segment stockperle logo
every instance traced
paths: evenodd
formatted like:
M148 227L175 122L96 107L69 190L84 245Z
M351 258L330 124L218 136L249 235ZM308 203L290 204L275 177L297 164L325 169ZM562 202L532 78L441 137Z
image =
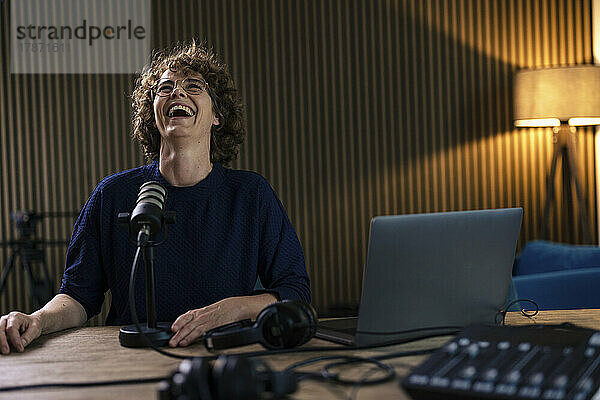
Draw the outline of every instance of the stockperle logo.
M21 0L11 3L11 73L133 73L140 70L150 54L150 0Z

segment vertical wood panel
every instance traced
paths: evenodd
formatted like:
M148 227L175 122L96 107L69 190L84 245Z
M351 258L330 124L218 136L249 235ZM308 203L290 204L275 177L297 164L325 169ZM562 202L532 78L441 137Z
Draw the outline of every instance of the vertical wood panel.
M549 0L426 0L339 0L325 1L227 0L223 2L179 0L164 2L156 0L152 10L152 45L159 48L177 40L197 37L208 42L229 64L244 99L248 115L248 137L234 166L261 172L278 192L302 242L313 287L314 302L319 310L359 301L370 219L374 215L522 206L525 210L520 246L539 235L540 213L545 200L546 176L553 148L551 133L544 129L513 129L511 120L513 76L521 68L592 63L591 5L589 1ZM78 211L102 176L143 163L141 153L129 139L132 75L13 75L9 73L9 1L0 3L1 38L0 117L0 240L9 240L15 233L9 214L13 210ZM589 210L589 223L596 238L595 182L593 140L590 129L579 129L577 145L579 172ZM578 224L561 205L551 213L550 240L582 243ZM31 308L21 271L12 275L6 292L0 298L0 312ZM45 220L38 229L46 240L68 239L73 219ZM50 247L45 253L57 286L64 266L64 247ZM4 266L10 251L4 247L0 253L0 269ZM557 180L557 200L564 202L564 188ZM106 311L92 322L101 323ZM45 12L58 12L49 5Z

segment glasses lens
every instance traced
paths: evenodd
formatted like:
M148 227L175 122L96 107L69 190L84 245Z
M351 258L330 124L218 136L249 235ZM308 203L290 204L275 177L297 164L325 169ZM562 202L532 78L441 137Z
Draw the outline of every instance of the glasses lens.
M193 78L188 78L183 81L182 85L183 89L189 93L190 94L199 94L205 90L206 86L206 82L202 80Z
M161 80L155 87L156 93L160 96L169 96L172 91L175 85L174 81L168 80Z

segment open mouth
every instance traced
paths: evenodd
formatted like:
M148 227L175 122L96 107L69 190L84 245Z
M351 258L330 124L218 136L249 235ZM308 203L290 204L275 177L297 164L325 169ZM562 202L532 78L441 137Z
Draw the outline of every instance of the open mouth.
M172 104L168 109L166 113L167 116L171 118L182 117L190 117L194 116L194 112L190 107L183 104Z

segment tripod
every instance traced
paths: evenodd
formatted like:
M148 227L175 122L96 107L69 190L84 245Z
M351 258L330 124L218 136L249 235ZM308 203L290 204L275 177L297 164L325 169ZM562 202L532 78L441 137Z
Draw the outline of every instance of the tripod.
M54 293L54 285L49 275L44 255L44 251L38 247L41 243L41 241L23 239L6 242L12 249L10 255L4 268L0 282L0 296L5 287L9 274L16 265L25 271L30 295L32 300L32 305L34 309L39 309L51 299ZM37 273L37 269L41 270L41 276Z
M44 247L52 245L64 246L66 242L54 240L42 240L36 238L36 226L38 222L47 217L55 218L62 217L76 217L78 213L68 212L55 212L37 213L33 211L11 211L11 217L17 229L19 239L5 242L0 242L0 246L11 248L11 252L2 273L0 280L0 296L4 290L9 274L16 266L25 271L30 295L34 309L38 309L45 305L54 295L54 284L49 274L45 259Z
M561 126L553 129L553 133L554 151L550 169L547 178L547 184L546 197L541 225L540 229L542 238L546 237L550 212L551 204L554 199L555 186L555 177L558 158L562 158L563 179L567 203L567 222L572 221L572 208L573 210L571 180L573 180L578 207L579 226L582 231L585 243L591 243L591 235L588 224L587 209L580 184L577 175L577 169L575 149L575 127L570 127L565 124L561 124Z

